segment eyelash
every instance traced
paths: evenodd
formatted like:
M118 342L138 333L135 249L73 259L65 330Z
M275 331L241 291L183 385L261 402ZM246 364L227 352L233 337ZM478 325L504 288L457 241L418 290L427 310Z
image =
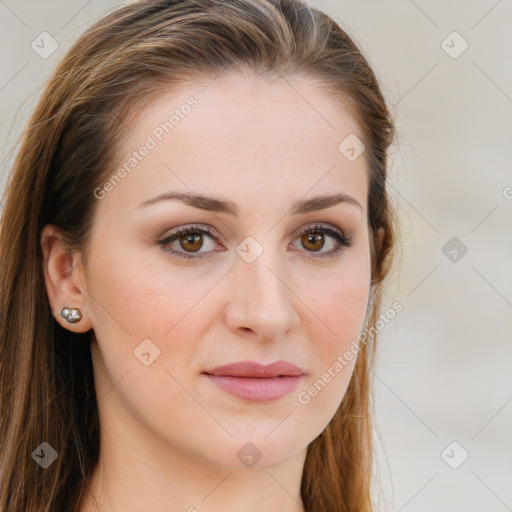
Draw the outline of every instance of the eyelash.
M203 226L191 225L193 226L182 227L178 228L167 236L157 242L166 251L181 258L190 259L201 259L205 257L195 255L201 253L189 253L178 251L167 246L172 242L185 235L202 233L207 235L213 239L217 239L215 234L208 226ZM308 250L313 256L307 256L312 259L321 258L328 258L336 256L344 250L352 245L350 239L337 231L328 227L319 225L314 225L307 228L298 235L298 238L308 234L317 233L327 234L332 237L338 242L338 246L334 249L327 253L316 253Z

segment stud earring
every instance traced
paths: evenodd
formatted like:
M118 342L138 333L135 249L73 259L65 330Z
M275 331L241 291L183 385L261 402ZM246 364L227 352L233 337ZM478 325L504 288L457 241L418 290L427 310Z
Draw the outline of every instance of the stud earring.
M73 308L65 307L61 309L60 315L70 323L75 323L81 320L82 316L82 314L79 308Z

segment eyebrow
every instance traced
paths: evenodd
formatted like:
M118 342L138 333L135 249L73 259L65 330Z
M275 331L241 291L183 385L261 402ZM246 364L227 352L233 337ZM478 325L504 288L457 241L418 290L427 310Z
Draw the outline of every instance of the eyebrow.
M218 199L211 196L177 191L169 191L141 203L138 208L149 206L161 201L168 200L179 200L188 205L204 210L238 216L239 210L238 206L231 201ZM353 197L344 193L337 193L337 194L317 196L309 199L299 201L294 204L290 212L293 215L303 214L328 208L341 203L346 203L354 206L363 211L361 204Z

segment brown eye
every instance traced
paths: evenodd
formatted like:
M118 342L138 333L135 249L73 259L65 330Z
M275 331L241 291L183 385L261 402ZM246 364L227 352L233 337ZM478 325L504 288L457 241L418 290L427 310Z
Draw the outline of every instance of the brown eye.
M317 225L309 227L300 234L296 240L297 245L296 248L301 249L312 258L334 257L345 249L351 246L351 241L344 234L341 230L335 229L327 226Z
M179 227L164 238L158 241L158 244L163 247L166 251L178 257L191 258L197 259L203 257L208 252L214 251L218 245L216 243L216 236L211 229L206 226L202 227L196 226Z
M193 235L191 234L180 236L179 241L181 248L187 251L197 252L202 247L203 243L202 239L202 235L198 234Z
M325 243L324 238L324 234L322 233L315 234L311 233L306 234L302 235L301 240L303 246L307 249L313 251L321 250Z

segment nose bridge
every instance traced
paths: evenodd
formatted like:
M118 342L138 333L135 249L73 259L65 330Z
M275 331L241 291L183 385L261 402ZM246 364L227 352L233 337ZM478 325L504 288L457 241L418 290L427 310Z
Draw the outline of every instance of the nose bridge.
M264 252L260 255L252 263L242 262L238 262L242 268L241 273L246 279L245 295L253 300L256 300L259 304L263 302L268 305L280 303L285 300L285 293L283 289L284 285L282 281L278 278L280 265L276 263L277 258L271 255L271 250L267 248Z
M275 338L296 325L297 317L294 307L293 296L286 281L287 277L281 262L279 251L269 247L271 237L267 237L267 244L248 238L238 245L233 276L233 294L229 309L228 320L231 328L248 328L255 332L263 338Z

